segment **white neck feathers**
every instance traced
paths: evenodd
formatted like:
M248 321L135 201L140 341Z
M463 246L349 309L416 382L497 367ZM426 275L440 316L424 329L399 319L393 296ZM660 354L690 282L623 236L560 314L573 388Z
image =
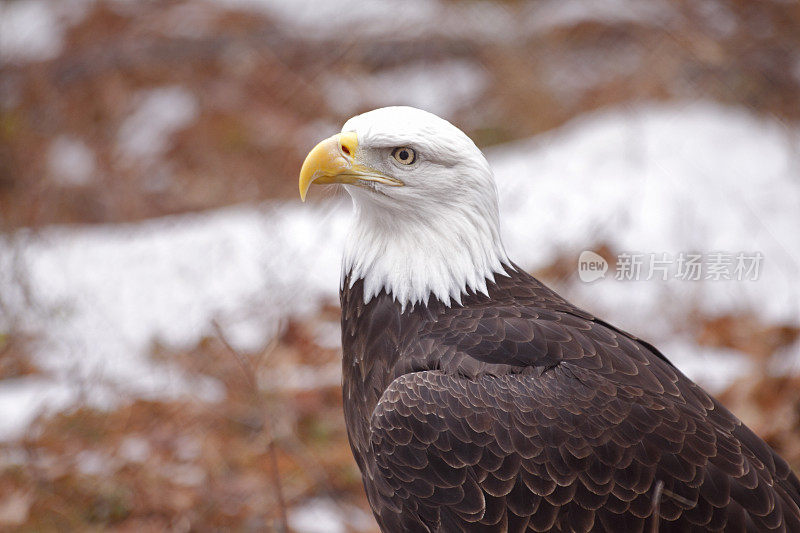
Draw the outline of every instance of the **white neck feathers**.
M364 303L368 302L384 290L405 308L420 303L427 304L432 296L448 306L453 302L460 304L462 295L468 290L487 294L487 282L493 282L495 274L507 275L506 271L511 268L500 238L496 209L472 211L450 209L446 211L429 210L427 214L417 212L412 214L395 211L390 213L367 202L359 202L354 198L356 216L348 238L343 263L342 281L349 273L351 286L359 279L364 279Z

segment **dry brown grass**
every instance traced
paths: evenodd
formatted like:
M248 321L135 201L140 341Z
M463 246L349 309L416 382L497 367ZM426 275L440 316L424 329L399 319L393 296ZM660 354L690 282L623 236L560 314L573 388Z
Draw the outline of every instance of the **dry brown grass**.
M312 324L292 323L267 353L237 355L247 359L245 368L220 337L207 338L189 350L169 351L160 346L157 357L167 357L184 365L190 373L212 375L224 384L227 397L215 405L186 400L157 402L140 400L108 412L84 407L40 418L24 439L0 446L0 502L0 527L21 531L108 530L115 531L218 530L261 531L280 528L282 512L315 496L367 509L359 476L346 440L339 387L335 385L307 389L265 390L248 388L248 381L277 372L286 365L337 363L338 352L317 346L312 337ZM276 472L285 504L280 505L276 487Z
M0 380L7 379L11 379L35 374L39 373L39 369L33 360L29 344L31 340L29 337L17 332L7 333L0 332Z

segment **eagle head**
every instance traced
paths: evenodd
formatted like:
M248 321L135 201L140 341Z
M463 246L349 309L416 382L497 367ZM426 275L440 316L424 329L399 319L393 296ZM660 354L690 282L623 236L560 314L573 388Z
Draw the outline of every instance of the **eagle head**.
M468 136L449 122L431 113L410 107L386 107L350 118L339 133L317 144L308 155L302 167L299 181L300 195L303 200L311 184L342 184L352 197L356 216L347 242L342 275L352 283L363 278L365 302L385 290L404 306L427 303L432 296L449 306L454 301L459 304L465 291L484 292L496 273L504 274L509 265L500 237L497 191L492 171L482 153Z

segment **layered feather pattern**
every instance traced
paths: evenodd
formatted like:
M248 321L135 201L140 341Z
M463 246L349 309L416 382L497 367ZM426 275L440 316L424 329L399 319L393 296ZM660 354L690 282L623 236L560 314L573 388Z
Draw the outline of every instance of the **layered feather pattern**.
M384 531L607 531L611 532L678 531L800 531L800 483L783 459L705 391L686 377L652 346L580 310L511 264L507 276L498 275L488 286L488 294L466 293L460 305L446 306L437 301L405 309L384 292L364 303L361 280L346 280L342 293L345 414L352 446L375 517Z

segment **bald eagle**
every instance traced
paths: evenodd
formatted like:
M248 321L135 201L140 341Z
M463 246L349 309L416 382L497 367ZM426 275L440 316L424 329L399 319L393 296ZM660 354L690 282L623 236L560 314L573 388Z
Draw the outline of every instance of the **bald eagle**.
M311 184L342 183L353 199L355 216L344 254L341 287L344 411L349 441L379 528L386 532L533 531L607 532L678 531L800 531L800 482L782 458L707 392L690 380L650 344L573 305L513 263L507 256L500 237L497 193L491 169L479 149L461 130L435 115L406 106L373 110L346 121L341 133L321 142L308 154L300 173L300 193L303 200Z

